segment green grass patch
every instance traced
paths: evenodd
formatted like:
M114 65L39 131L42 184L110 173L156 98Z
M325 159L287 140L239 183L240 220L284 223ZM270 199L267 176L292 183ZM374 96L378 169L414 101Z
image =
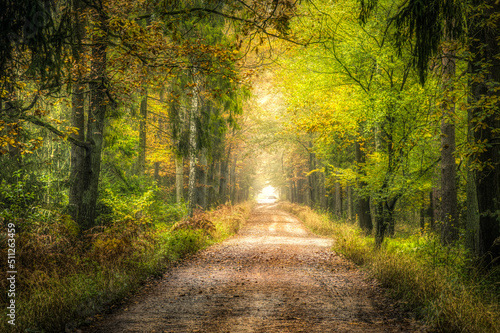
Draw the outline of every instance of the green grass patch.
M280 207L300 218L314 233L335 238L334 249L364 268L384 286L388 288L393 297L403 300L408 306L439 332L500 332L500 312L498 287L500 272L480 272L473 265L463 246L449 247L441 246L437 237L430 233L421 234L417 232L413 235L390 238L385 241L381 249L375 250L373 237L364 235L362 231L354 225L334 219L327 214L317 213L307 207L282 202Z

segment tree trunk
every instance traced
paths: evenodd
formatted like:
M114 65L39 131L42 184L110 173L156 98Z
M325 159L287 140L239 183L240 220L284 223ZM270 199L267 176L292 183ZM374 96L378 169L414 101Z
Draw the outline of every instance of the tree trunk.
M177 204L183 203L182 202L184 198L184 161L182 156L176 156L175 158L176 180L175 182L176 186L176 200Z
M375 243L376 247L380 247L384 239L386 227L387 227L387 224L385 220L384 203L385 202L381 201L376 203L375 208L375 225L376 229L375 234Z
M341 218L342 216L343 211L342 210L342 187L340 183L336 181L335 186L335 213L338 218Z
M69 213L76 222L79 214L79 209L82 203L83 174L84 170L83 170L86 152L85 149L76 145L72 145L71 150L71 157L70 176L69 180L70 184L69 195ZM83 90L85 86L81 84L75 83L73 87L72 104L71 126L77 130L77 133L72 133L71 136L76 139L83 142L85 141L85 115ZM81 81L77 79L79 83Z
M230 200L233 205L236 203L236 196L237 186L236 177L236 167L238 158L238 154L234 154L234 159L231 167L230 180Z
M495 240L500 236L500 225L498 215L500 208L500 146L498 136L498 132L500 128L500 119L498 98L500 94L498 87L500 80L500 49L498 39L500 28L497 17L500 10L500 5L498 1L488 0L490 1L474 1L474 5L478 7L476 20L472 22L469 32L472 39L470 50L472 57L469 66L472 76L480 75L472 80L470 84L472 102L471 111L470 132L475 134L473 144L481 147L482 151L475 153L471 158L479 163L479 167L475 171L475 176L470 178L475 180L476 197L474 199L472 188L469 194L468 202L473 205L476 198L479 215L478 242L478 255L483 257L483 263L487 265L500 256L498 247L494 247Z
M477 199L476 178L476 172L470 167L471 161L468 162L469 166L467 176L467 183L466 187L467 199L466 239L466 246L474 255L479 256L481 255L480 251L479 242L480 228L479 230L480 222L480 217Z
M84 230L94 226L96 215L96 209L101 161L101 153L103 148L104 124L107 106L106 95L106 69L107 61L106 57L107 45L107 35L106 19L102 15L97 14L96 20L102 33L94 35L92 40L91 80L89 85L90 95L90 105L87 126L87 133L86 137L87 141L90 145L86 153L81 183L82 189L82 201L78 213L77 221Z
M193 214L196 207L196 167L198 163L197 144L197 132L196 121L198 114L198 95L195 85L192 90L192 97L190 113L190 120L189 143L189 158L190 156L189 170L188 191L189 215ZM196 79L193 80L196 82Z
M84 25L81 19L81 12L83 8L82 2L78 0L74 0L73 5L73 11L75 14L73 18L73 25L74 41L72 51L73 56L77 65L77 76L74 80L72 88L72 99L71 122L71 126L78 131L70 135L77 140L85 142L85 121L84 96L85 84L83 84L83 75L82 71L83 63L82 57L84 50L82 43L85 33ZM82 200L83 178L86 149L72 144L70 155L70 168L69 185L70 183L68 202L69 200L69 214L76 222L79 215L79 210L82 204Z
M144 88L143 96L141 100L140 107L139 133L139 152L137 168L139 176L143 176L145 172L146 158L146 152L147 130L147 118L148 114L147 103L147 90Z
M217 193L216 192L216 188L218 188L218 184L216 182L216 162L213 160L210 164L210 166L208 170L207 183L208 187L207 190L207 207L213 207L216 202Z
M229 162L231 155L231 147L228 148L227 156L225 156L222 160L220 164L220 172L219 199L221 204L226 204L228 200L228 191L229 169Z
M196 204L204 210L207 208L207 168L208 170L206 152L204 149L201 153L199 165L198 163L197 168L197 172L196 195Z
M352 192L352 188L351 186L347 186L346 189L347 208L347 218L349 222L352 222L353 220L354 214L353 203Z
M445 99L443 105L443 114L441 122L441 214L440 218L441 226L441 242L446 245L453 243L458 239L457 189L456 182L455 143L455 102L454 104L452 81L455 74L455 51L444 48L444 55L442 59L443 70L442 72L445 94ZM453 36L447 36L447 40L451 40Z
M357 212L359 227L363 230L368 234L371 234L373 227L372 219L370 209L370 199L363 194L358 195L357 206ZM365 163L365 152L361 148L360 142L356 139L355 146L355 154L356 162L358 166ZM366 183L358 180L357 185L361 192L366 185Z

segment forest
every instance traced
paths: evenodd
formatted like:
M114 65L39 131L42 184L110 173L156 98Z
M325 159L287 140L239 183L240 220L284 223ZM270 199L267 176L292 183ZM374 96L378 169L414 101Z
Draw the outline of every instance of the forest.
M439 332L498 332L500 313L500 2L492 0L139 0L0 0L0 247L3 278L1 332L59 332L72 329L164 271L176 261L231 236L244 225L264 188L273 188L283 208L297 215L313 232L337 238L336 249L357 264L370 267L373 275L402 298Z

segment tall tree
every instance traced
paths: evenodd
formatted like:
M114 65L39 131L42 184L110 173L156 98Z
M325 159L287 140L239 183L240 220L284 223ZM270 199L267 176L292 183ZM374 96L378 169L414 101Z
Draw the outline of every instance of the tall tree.
M458 231L457 192L456 168L455 157L456 148L455 131L455 104L453 90L453 82L455 75L455 58L456 54L453 36L450 32L444 31L446 41L443 46L442 69L442 76L444 92L445 96L442 109L443 114L441 122L441 215L440 220L442 224L441 237L442 244L450 244L458 239Z
M500 33L500 3L496 1L473 1L473 9L470 15L469 33L471 58L469 62L469 70L472 76L470 84L471 96L470 120L469 125L474 135L472 144L476 149L471 157L476 162L473 170L475 183L476 197L468 198L471 205L477 202L479 214L478 243L475 250L478 256L483 257L486 265L495 262L498 266L500 255L500 196L500 106L499 102L500 92L500 47L498 37ZM473 191L467 194L474 196Z

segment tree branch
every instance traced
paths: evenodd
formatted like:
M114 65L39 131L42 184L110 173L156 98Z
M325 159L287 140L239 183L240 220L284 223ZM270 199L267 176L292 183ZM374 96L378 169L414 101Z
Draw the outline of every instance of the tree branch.
M35 116L29 115L21 115L18 119L22 119L39 126L43 127L47 129L61 138L66 139L70 142L77 146L81 147L85 149L89 149L91 145L88 143L80 141L72 137L56 128L50 124Z

